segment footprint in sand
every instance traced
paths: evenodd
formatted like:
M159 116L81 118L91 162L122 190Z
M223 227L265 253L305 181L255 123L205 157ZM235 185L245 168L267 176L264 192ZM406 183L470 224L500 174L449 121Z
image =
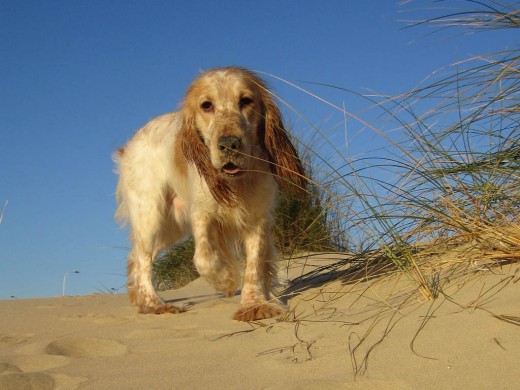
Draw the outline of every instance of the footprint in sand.
M0 390L43 390L60 388L65 389L77 389L88 378L70 376L57 372L47 373L45 371L64 366L70 363L71 359L77 357L97 357L118 356L126 353L127 347L118 341L91 337L70 337L57 340L45 345L37 343L18 349L19 354L9 357L7 361L0 362ZM13 340L9 338L10 344Z
M70 358L62 356L46 355L19 355L11 357L8 362L0 362L0 389L5 390L13 389L20 390L73 389L79 388L81 384L87 381L87 378L81 377L74 377L59 373L49 373L39 372L63 366L69 363Z
M75 389L79 387L81 383L85 382L87 378L77 377L71 377L63 374L41 372L48 370L67 365L71 360L69 357L54 355L35 353L37 354L21 354L8 357L8 361L0 362L0 389L5 390L28 390L65 389Z
M55 388L55 381L51 376L41 373L18 373L5 373L0 376L0 389L7 390L51 390Z
M11 346L16 344L20 344L30 339L33 335L34 334L0 334L0 347L9 346Z
M70 359L64 356L40 355L18 355L10 358L10 363L19 369L24 372L36 372L43 371L54 368L61 367L67 365L70 361Z
M0 362L0 374L7 373L18 372L22 371L17 367L12 365L12 364L5 362Z
M56 355L70 357L98 357L119 356L125 354L127 350L127 347L118 341L92 337L70 337L57 340L47 345L45 352L50 355Z

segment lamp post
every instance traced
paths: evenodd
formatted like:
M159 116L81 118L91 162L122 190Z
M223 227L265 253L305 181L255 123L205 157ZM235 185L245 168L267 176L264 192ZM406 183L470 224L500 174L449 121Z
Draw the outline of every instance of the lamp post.
M81 273L77 270L72 270L74 271L69 271L65 273L63 280L62 291L62 296L66 296L65 295L66 279L68 274L71 273L76 274L78 274Z

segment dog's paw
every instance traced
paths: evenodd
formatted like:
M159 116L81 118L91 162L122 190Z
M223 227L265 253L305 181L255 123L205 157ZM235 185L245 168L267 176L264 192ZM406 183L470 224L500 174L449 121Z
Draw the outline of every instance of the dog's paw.
M170 313L175 314L185 312L185 309L166 303L161 303L154 305L150 306L146 306L144 305L139 307L139 312L143 314L159 314Z
M265 319L278 316L287 311L282 305L274 303L269 303L265 302L263 303L258 303L254 304L242 305L236 313L234 314L233 319L244 322Z

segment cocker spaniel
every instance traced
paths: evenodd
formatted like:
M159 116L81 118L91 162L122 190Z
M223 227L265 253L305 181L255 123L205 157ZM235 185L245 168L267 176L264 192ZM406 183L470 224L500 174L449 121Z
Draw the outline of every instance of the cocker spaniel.
M176 313L183 310L165 302L159 297L152 284L152 262L161 250L183 239L191 232L195 242L194 263L199 274L207 279L216 289L231 297L238 288L241 277L238 258L245 257L246 265L241 294L241 306L233 317L237 320L248 321L272 317L284 312L284 306L272 296L272 283L276 273L275 261L276 253L272 240L273 210L279 186L305 187L304 173L301 162L284 128L280 112L264 82L254 72L238 67L225 67L204 72L190 86L178 111L160 116L152 120L137 132L124 148L119 149L115 156L119 174L117 193L118 207L115 218L130 224L130 239L133 245L128 258L128 290L130 301L138 306L140 313Z

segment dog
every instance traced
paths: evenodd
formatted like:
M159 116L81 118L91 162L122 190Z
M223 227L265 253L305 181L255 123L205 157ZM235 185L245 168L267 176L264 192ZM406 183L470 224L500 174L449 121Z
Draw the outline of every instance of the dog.
M225 67L210 70L198 76L188 89L178 111L156 117L137 132L124 147L117 151L114 158L119 176L116 194L118 205L115 218L122 223L129 222L132 247L128 259L128 292L131 303L135 304L141 313L176 313L184 310L160 299L152 283L152 264L159 252L192 234L195 243L194 264L199 274L207 279L214 288L230 297L234 295L242 278L238 258L245 258L245 271L241 293L241 304L233 319L241 321L249 321L279 316L286 309L272 294L273 281L276 275L276 251L273 242L273 210L280 187L305 188L305 178L302 163L285 129L280 111L265 83L256 73L241 67Z

